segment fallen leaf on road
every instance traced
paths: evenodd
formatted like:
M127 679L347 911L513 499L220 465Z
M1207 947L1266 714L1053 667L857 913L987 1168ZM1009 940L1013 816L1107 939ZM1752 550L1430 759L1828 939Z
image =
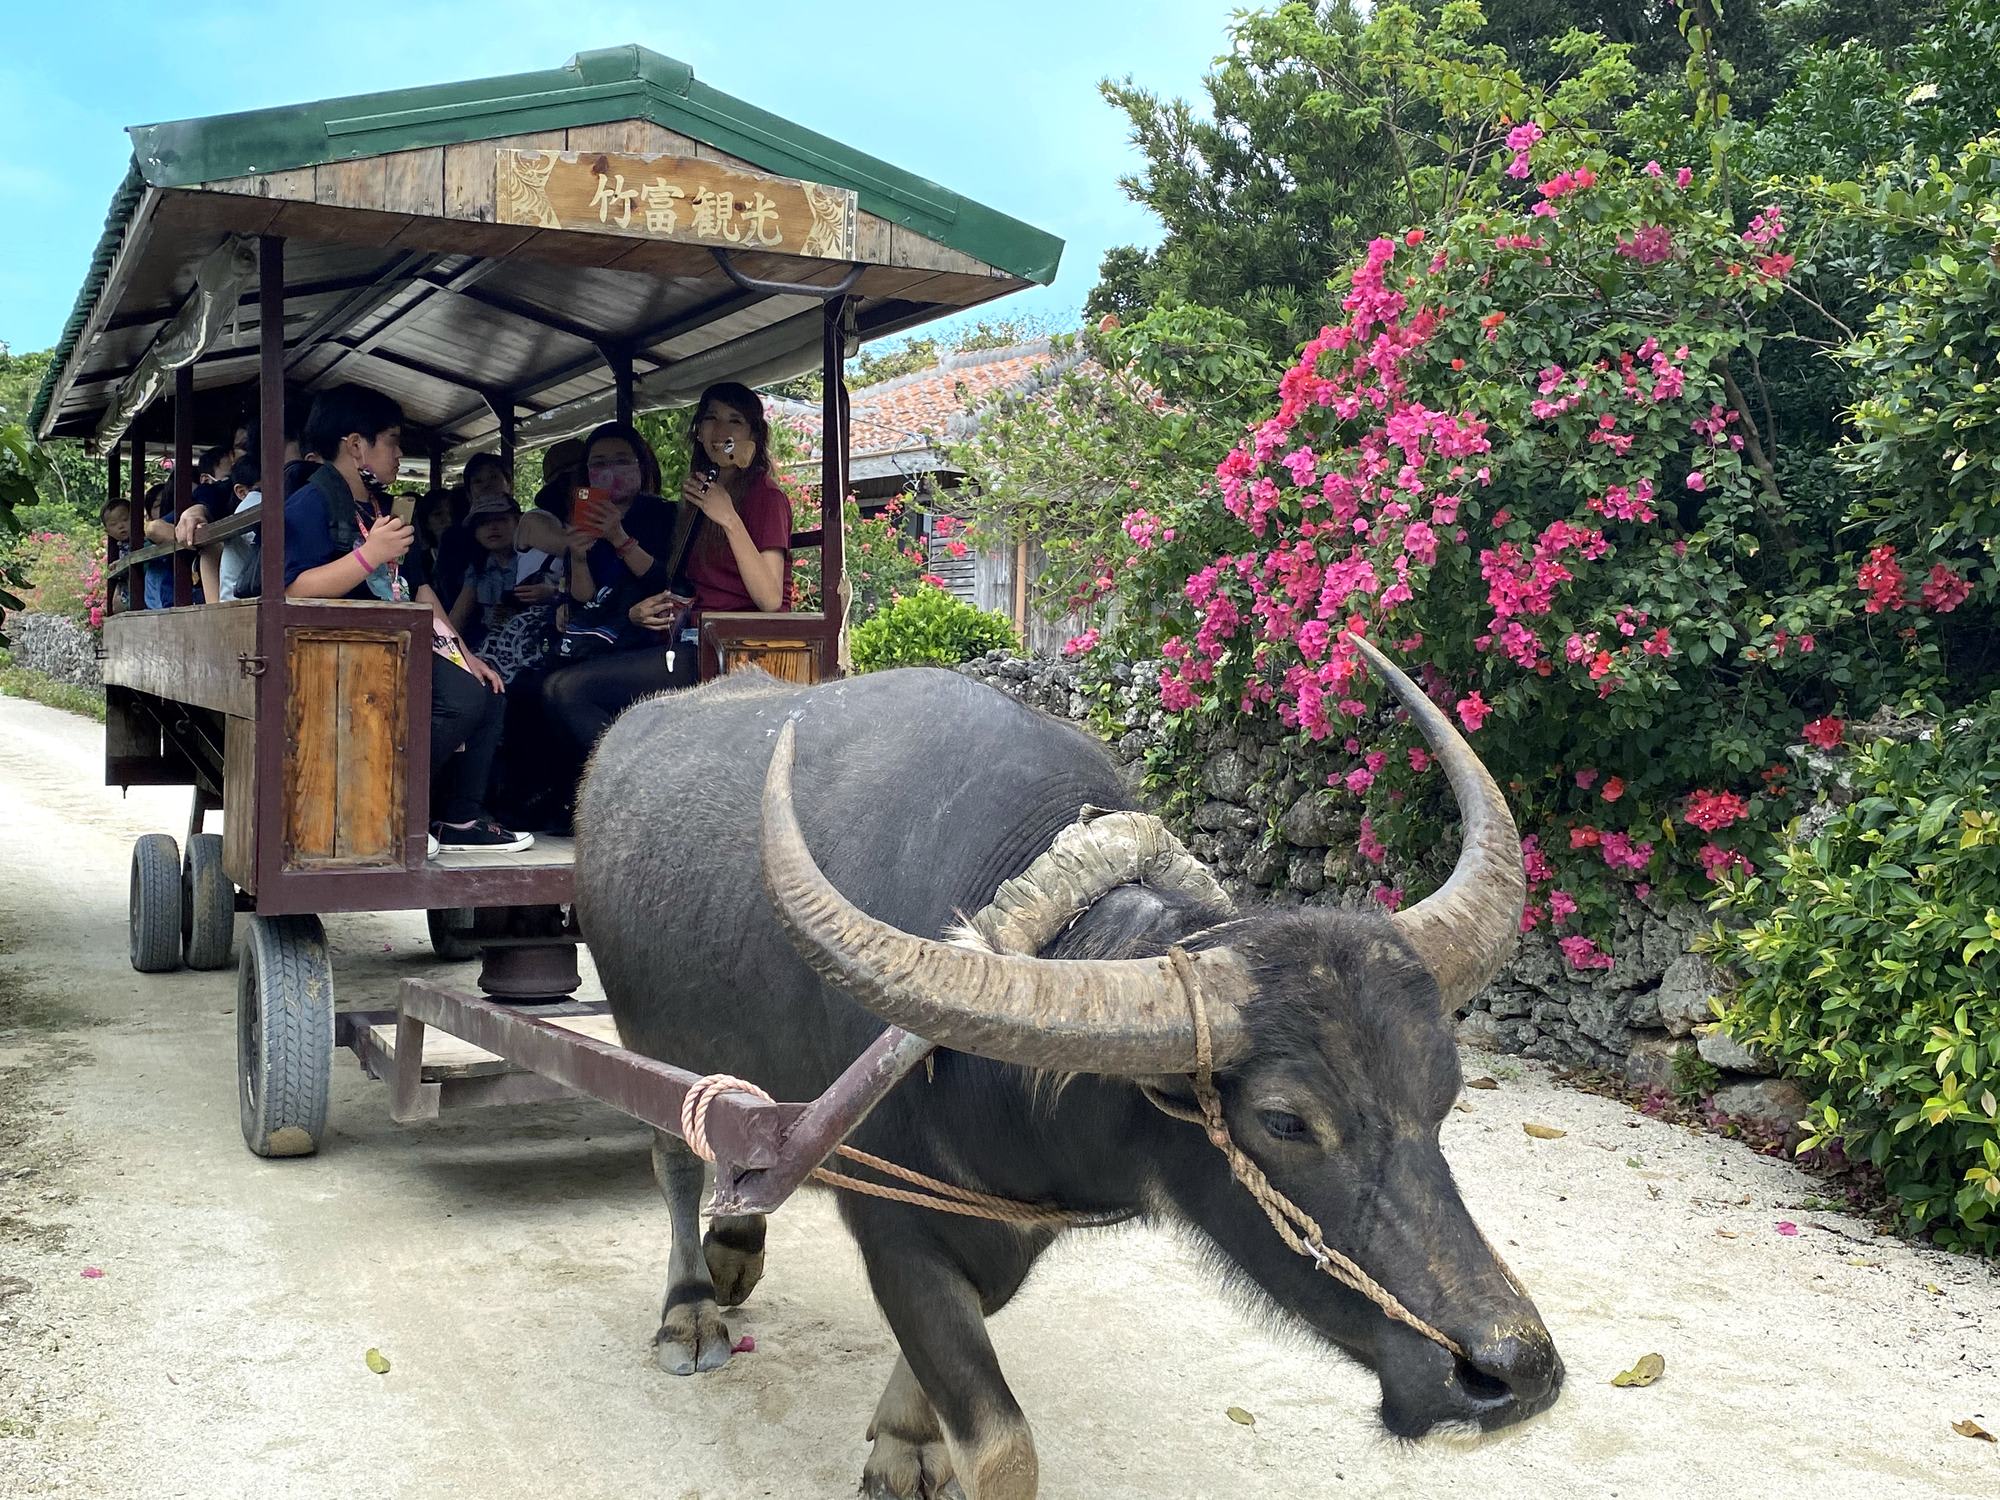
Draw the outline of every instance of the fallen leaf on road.
M1226 1415L1232 1422L1245 1426L1254 1426L1256 1420L1253 1414L1241 1407L1233 1406L1226 1410Z
M746 1334L738 1338L732 1346L732 1354L741 1354L754 1352L757 1346L754 1336Z
M1475 1112L1472 1106L1468 1103L1462 1100L1455 1103L1454 1109L1459 1112L1471 1113Z
M1925 1283L1923 1289L1929 1294L1935 1296L1940 1296L1944 1295L1943 1289L1939 1286L1933 1283Z
M1527 1135L1536 1139L1549 1140L1560 1139L1566 1137L1566 1131L1558 1128L1533 1122L1524 1122L1523 1128Z
M1776 1232L1780 1235L1786 1237L1796 1237L1799 1231L1796 1223L1789 1221L1778 1221L1775 1226Z
M103 1270L94 1266L86 1266L80 1273L83 1279L102 1279L105 1274Z
M32 1290L32 1284L24 1278L13 1276L0 1277L0 1302Z
M1971 1418L1952 1423L1954 1432L1963 1437L1994 1443L2000 1441Z
M1609 1383L1616 1387L1646 1387L1658 1380L1664 1374L1665 1364L1664 1357L1656 1353L1649 1353L1640 1357L1632 1368L1614 1376Z
M1738 1232L1726 1229L1718 1229L1716 1232L1718 1236L1730 1239L1738 1238Z
M1852 1266L1867 1268L1871 1268L1880 1266L1879 1261L1858 1257L1849 1257L1846 1263Z
M380 1375L388 1373L391 1367L389 1360L377 1348L369 1348L365 1354L365 1362L369 1370L375 1374Z
M1481 1076L1465 1080L1465 1087L1471 1089L1490 1090L1497 1089L1499 1085L1498 1081L1491 1076Z

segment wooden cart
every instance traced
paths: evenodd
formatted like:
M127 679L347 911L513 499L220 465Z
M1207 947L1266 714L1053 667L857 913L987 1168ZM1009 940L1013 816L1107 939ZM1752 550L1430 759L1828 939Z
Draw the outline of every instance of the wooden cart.
M281 495L286 407L339 382L362 382L396 397L426 450L431 484L474 452L546 443L639 411L689 403L719 378L762 384L818 369L824 404L823 496L845 494L845 358L861 344L1053 278L1062 245L1041 232L699 83L685 63L630 46L580 54L559 70L133 129L133 160L31 418L39 437L82 436L109 457L113 499L129 471L136 547L148 444L171 448L177 511L190 501L196 443L224 441L245 413L259 422L264 496ZM428 611L414 605L283 599L283 506L210 528L211 542L262 525L262 597L194 606L189 553L143 546L114 565L133 597L104 622L107 784L193 787L187 831L141 837L131 862L130 955L137 970L236 965L242 1134L259 1155L309 1154L321 1138L336 1045L392 1084L399 1119L582 1088L602 1095L659 1066L609 1055L608 1020L565 998L578 987L570 840L543 836L528 852L426 855L431 657ZM485 1047L425 1053L412 1012L339 1012L321 917L337 911L425 909L440 954L482 957L481 989L494 1000L558 1002L534 1021L470 997L420 1001L432 1028L458 1026ZM838 671L844 598L840 505L829 504L820 546L825 607L818 613L708 617L700 650L705 677L747 662L804 682ZM138 567L172 566L175 606L145 609ZM555 1066L565 1036L583 1061Z

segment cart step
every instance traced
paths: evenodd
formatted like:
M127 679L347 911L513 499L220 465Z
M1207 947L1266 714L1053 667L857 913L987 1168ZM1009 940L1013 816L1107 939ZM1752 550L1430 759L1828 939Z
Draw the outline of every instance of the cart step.
M495 1054L432 1026L425 1030L421 1079L426 1082L493 1076L520 1070ZM540 1007L527 1012L549 1023L615 1046L620 1044L613 1016L601 1010L566 1014ZM368 1034L372 1049L388 1063L394 1062L397 1028L394 1018L369 1026Z
M439 869L456 870L492 868L544 868L573 866L575 857L573 837L537 833L532 847L522 851L458 850L443 851L430 859L429 864Z

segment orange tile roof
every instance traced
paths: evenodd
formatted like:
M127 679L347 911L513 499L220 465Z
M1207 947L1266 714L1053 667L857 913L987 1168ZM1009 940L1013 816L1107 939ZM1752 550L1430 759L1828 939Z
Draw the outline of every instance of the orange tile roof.
M850 398L850 458L928 449L944 438L952 418L974 411L990 399L1029 382L1061 358L1043 341L1013 349L949 356L938 365L853 391ZM819 462L821 421L818 403L786 403L774 412L774 418L787 423L801 436L806 452L793 466Z

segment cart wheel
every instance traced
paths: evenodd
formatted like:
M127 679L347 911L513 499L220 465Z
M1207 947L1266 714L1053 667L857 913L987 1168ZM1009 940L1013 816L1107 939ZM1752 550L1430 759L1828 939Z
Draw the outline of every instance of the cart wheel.
M427 924L431 945L439 959L456 962L478 957L482 950L474 934L476 914L472 908L452 908L448 909L432 909L427 912Z
M129 905L130 959L133 969L143 973L167 972L179 967L181 952L182 892L179 851L173 836L148 833L135 842L131 870Z
M239 1099L242 1130L247 1145L258 1156L296 1156L314 1153L325 1124L332 1065L334 1002L330 958L321 923L316 916L252 917L248 920L245 943L239 958L237 1008Z
M186 847L182 869L180 929L185 965L193 970L215 970L227 966L231 951L235 910L235 888L222 867L223 841L221 835L202 833L193 836Z

